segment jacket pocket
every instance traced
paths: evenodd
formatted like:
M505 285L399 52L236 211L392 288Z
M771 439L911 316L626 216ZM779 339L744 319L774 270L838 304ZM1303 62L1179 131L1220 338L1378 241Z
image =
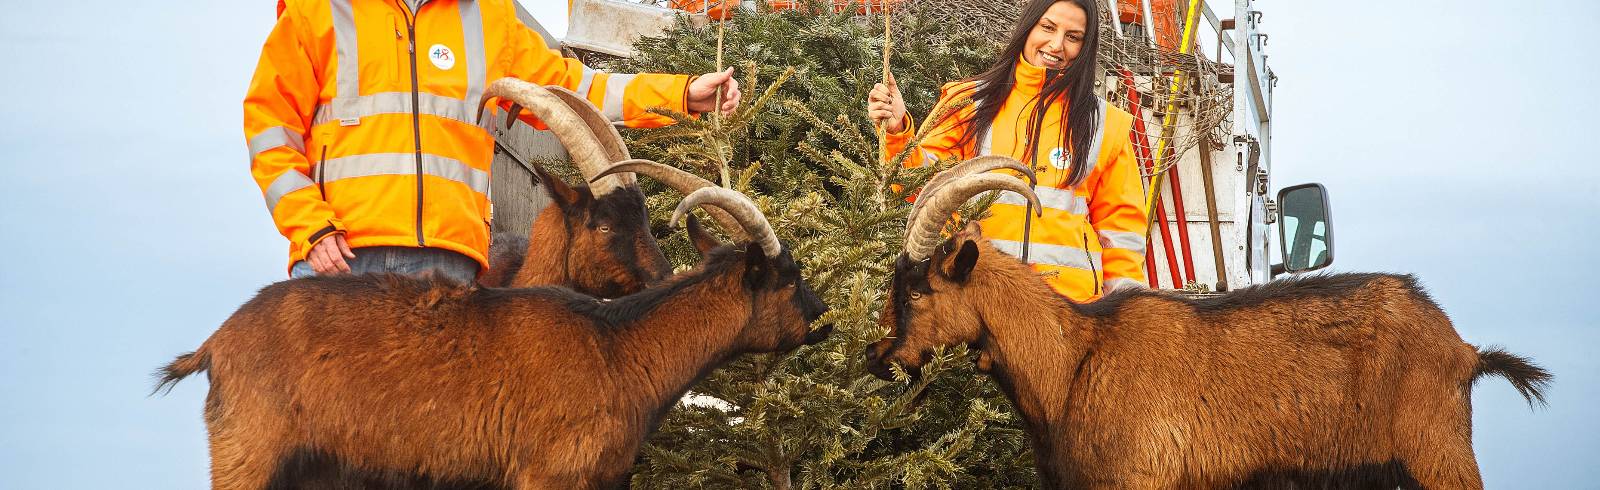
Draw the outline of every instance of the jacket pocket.
M408 57L409 51L409 43L406 37L406 26L403 20L391 12L389 18L394 37L393 44L394 55L390 63L390 69L394 77L393 83L398 84L408 83L409 75L408 71L410 64Z
M316 166L313 168L313 175L321 197L324 202L328 202L328 197L325 184L327 145L325 144L321 146Z

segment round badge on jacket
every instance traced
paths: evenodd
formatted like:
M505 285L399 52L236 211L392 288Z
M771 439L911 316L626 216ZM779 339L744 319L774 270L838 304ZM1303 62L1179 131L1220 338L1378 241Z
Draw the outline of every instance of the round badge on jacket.
M1063 147L1057 147L1052 150L1049 156L1050 163L1058 170L1064 170L1068 168L1071 159L1070 154Z
M428 49L428 58L433 65L442 70L450 70L454 65L456 61L454 54L448 47L442 44L435 44Z

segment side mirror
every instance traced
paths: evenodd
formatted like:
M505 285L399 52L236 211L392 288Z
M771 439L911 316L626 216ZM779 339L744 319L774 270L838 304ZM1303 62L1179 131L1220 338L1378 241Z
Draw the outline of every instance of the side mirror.
M1333 263L1333 234L1326 190L1321 184L1309 183L1281 189L1277 195L1280 251L1285 263L1274 265L1272 273L1276 275L1286 272L1303 272L1325 268Z

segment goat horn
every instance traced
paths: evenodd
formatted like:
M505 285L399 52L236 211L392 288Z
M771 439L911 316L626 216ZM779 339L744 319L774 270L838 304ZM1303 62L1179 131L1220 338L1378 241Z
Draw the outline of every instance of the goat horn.
M717 187L714 183L686 171L650 160L642 159L632 159L616 163L596 174L592 179L599 179L615 173L626 172L642 174L662 182L682 194L686 196L699 189L707 187ZM737 241L749 240L741 224L726 212L719 208L707 208L707 212L719 226Z
M978 174L967 176L944 184L931 195L925 195L920 199L926 201L924 214L908 224L907 241L905 251L910 259L918 261L928 258L940 239L940 234L949 216L968 200L979 193L992 190L1011 191L1024 196L1033 209L1042 214L1042 207L1034 191L1026 184L1012 176L999 174Z
M769 222L750 199L743 194L729 189L712 186L698 189L688 195L675 209L671 220L672 226L677 226L690 209L701 205L717 207L731 215L741 226L744 232L757 240L767 257L776 257L781 251L781 246Z
M566 102L548 88L514 78L507 77L497 80L488 86L484 96L486 102L489 97L497 97L513 101L530 111L556 135L577 167L586 175L591 175L603 169L607 162L607 152L589 124ZM590 188L596 196L602 195L627 184L631 177L617 176Z
M1035 171L1012 158L1004 156L982 156L965 161L935 175L922 188L921 193L928 195L935 193L939 187L951 181L968 175L979 174L1001 169L1008 169L1016 171L1026 176L1031 186L1037 183ZM915 221L923 205L924 200L918 199L908 217L908 221Z
M625 143L616 128L599 110L593 103L564 87L554 85L546 87L571 108L585 123L600 144L606 155L605 162L620 162L632 159ZM630 173L616 173L615 182L597 183L599 172L607 169L603 166L599 168L582 168L581 170L589 181L597 196L605 194L613 189L636 183L636 178Z

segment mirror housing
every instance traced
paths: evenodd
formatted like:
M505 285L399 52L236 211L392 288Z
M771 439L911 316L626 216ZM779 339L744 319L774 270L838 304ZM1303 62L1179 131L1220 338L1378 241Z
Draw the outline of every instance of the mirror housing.
M1332 264L1334 257L1332 224L1326 189L1319 183L1308 183L1284 188L1277 193L1280 254L1285 262L1271 266L1273 275L1311 271L1325 268Z

